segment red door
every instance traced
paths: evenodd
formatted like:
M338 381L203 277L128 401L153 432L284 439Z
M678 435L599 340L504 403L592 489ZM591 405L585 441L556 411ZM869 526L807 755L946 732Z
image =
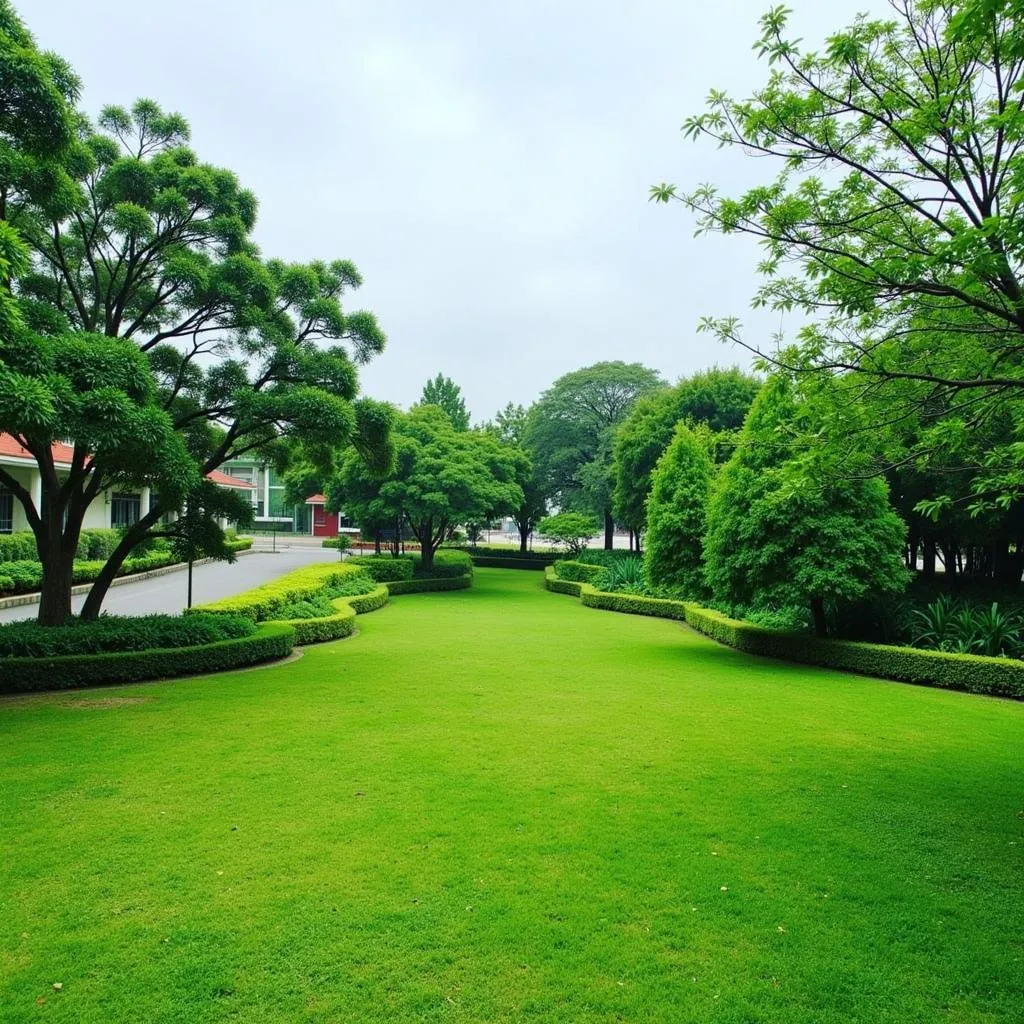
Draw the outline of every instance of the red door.
M338 535L338 515L334 513L327 513L324 505L313 505L313 535L323 537L333 537Z

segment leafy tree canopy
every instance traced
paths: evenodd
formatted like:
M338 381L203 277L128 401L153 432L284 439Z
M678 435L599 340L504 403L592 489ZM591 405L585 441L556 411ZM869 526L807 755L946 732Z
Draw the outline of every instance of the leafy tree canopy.
M612 546L612 454L616 427L628 416L638 398L664 385L659 373L640 365L616 361L599 363L562 376L544 393L530 411L526 432L526 443L543 489L565 509L582 509L594 512L605 519L606 547Z
M459 386L450 378L439 373L436 377L428 381L424 386L420 401L423 405L435 405L443 409L448 416L454 428L460 431L468 430L470 423L470 416Z
M544 518L538 525L538 531L541 537L558 544L565 544L570 555L576 555L586 548L589 541L599 530L599 525L591 514L569 511Z
M423 405L396 416L394 426L395 460L393 470L382 479L372 473L354 449L343 457L339 472L330 485L331 506L341 505L363 525L375 526L405 522L421 545L424 569L430 569L435 551L459 524L488 520L511 511L522 502L522 491L516 479L522 474L520 451L502 444L483 430L456 430L447 415L435 405Z
M658 390L640 398L615 435L613 459L615 484L613 502L616 519L637 532L644 530L646 519L646 503L651 490L651 475L656 463L671 441L677 423L684 420L707 424L714 432L733 431L740 427L760 385L757 379L734 368L728 369L712 368L681 380L674 387Z
M1024 235L1021 231L1024 171L1024 21L1019 0L893 0L890 19L860 17L812 53L790 36L787 9L776 7L763 17L757 51L770 67L766 83L745 101L712 90L707 111L687 121L685 133L776 163L777 177L738 196L724 196L711 184L683 193L671 185L656 186L651 195L661 201L679 200L697 214L699 230L747 234L762 241L764 283L753 300L756 307L804 312L809 319L792 343L768 352L745 339L737 319L705 319L702 328L756 350L766 362L802 375L846 375L848 386L888 405L890 416L940 406L948 424L916 449L918 459L948 459L947 439L953 444L994 406L1019 405L1024 394ZM1015 441L978 468L981 478L992 472L987 492L996 495L1023 484L1021 446Z
M816 415L812 403L802 402L791 382L774 376L755 399L733 455L719 472L710 495L704 551L707 580L715 600L741 611L772 614L802 608L810 610L818 634L827 632L827 607L875 595L900 593L909 578L903 562L906 526L889 505L887 484L876 476L834 473L834 465L820 458L821 447L806 447L800 442Z

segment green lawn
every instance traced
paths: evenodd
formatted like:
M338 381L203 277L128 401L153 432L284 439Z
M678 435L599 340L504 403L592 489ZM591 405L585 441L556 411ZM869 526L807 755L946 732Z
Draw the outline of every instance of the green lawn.
M722 648L675 623L593 611L544 590L537 573L479 569L474 591L403 597L359 622L359 636L308 651L288 665L205 679L0 702L0 1020L120 1024L230 1022L516 1021L747 1022L1020 1022L1024 1016L1024 706L756 660Z

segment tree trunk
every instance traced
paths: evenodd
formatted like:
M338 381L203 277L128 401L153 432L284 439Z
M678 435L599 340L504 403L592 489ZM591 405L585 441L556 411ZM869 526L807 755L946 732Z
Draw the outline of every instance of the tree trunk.
M528 549L528 540L530 531L528 522L522 522L517 524L519 528L520 540L520 552L525 554Z
M377 529L374 536L375 553L378 557L381 553L381 530Z
M435 543L432 520L428 519L421 522L418 537L421 547L421 570L425 576L433 567L435 550L439 541ZM443 530L440 535L443 536Z
M147 534L151 526L158 522L164 511L158 507L152 507L149 512L128 529L93 583L81 610L81 619L90 621L97 619L110 586L116 577L128 555Z
M922 575L924 579L929 580L934 579L936 572L936 546L934 540L928 538L924 538L922 546Z
M40 600L36 621L43 626L62 626L72 614L71 601L72 596L74 551L65 552L59 536L53 545L49 546L42 563L43 570Z
M822 597L813 597L810 602L810 607L814 626L815 634L820 637L827 637L828 634L824 603Z
M604 546L605 550L612 550L614 546L614 520L610 511L604 512Z

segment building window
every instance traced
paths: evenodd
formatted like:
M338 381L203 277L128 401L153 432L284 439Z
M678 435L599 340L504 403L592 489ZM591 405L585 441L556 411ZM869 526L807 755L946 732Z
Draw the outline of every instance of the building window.
M111 497L111 527L116 528L126 528L135 524L140 517L140 508L141 504L140 495L136 494L113 493Z
M13 532L14 497L13 493L5 487L0 486L0 534L9 534Z

